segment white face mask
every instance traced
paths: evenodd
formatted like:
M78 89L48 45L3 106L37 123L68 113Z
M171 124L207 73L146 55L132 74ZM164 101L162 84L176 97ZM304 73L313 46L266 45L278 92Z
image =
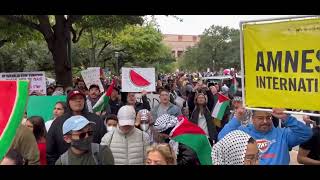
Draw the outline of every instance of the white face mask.
M109 132L114 130L116 128L112 126L107 126L107 131Z
M148 124L142 123L144 124L140 124L140 128L144 131L147 131L149 128L149 124Z

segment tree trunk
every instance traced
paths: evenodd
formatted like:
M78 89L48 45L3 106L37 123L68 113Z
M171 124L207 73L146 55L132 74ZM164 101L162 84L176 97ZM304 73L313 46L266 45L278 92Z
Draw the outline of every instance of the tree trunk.
M66 22L64 18L56 18L56 25L54 29L54 40L53 40L51 52L53 57L54 65L56 78L56 82L61 84L65 87L69 86L73 86L72 81L72 68L70 60L68 57L68 42L70 38L70 32L68 27L66 27Z
M96 65L96 46L94 40L94 34L92 29L90 30L91 44L91 53L90 64L89 62L90 66L91 67L95 67Z
M58 39L56 39L53 46L53 51L51 52L53 57L55 70L56 79L56 83L62 84L62 85L66 87L68 86L72 86L72 74L71 67L68 67L67 63L68 61L67 44L65 40L60 38Z

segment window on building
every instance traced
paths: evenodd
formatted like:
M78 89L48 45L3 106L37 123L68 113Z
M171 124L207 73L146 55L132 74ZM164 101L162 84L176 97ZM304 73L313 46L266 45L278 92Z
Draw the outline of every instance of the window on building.
M183 53L183 51L178 51L177 54L178 57L181 57Z
M182 36L180 34L178 37L178 41L182 41Z
M196 42L197 40L197 36L193 36L193 41Z

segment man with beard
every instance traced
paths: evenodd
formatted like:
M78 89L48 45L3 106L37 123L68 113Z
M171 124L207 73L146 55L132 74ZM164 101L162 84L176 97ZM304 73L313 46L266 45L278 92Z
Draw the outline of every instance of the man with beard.
M87 100L86 102L89 112L93 113L91 112L93 112L92 109L99 99L100 95L100 90L98 85L93 84L93 86L92 84L89 88L89 95L87 96Z
M242 119L245 114L245 109L242 107L238 107L240 108L236 109L235 116L224 127L218 136L218 140L222 139L225 135L234 130L238 129L243 131L247 133L256 140L259 150L261 154L259 162L260 165L289 165L290 160L289 149L305 142L312 137L312 129L299 121L294 117L284 113L284 109L273 109L272 113L264 111L252 111L252 124L245 126L241 126L240 119ZM272 116L280 119L285 126L285 128L275 128L272 120Z

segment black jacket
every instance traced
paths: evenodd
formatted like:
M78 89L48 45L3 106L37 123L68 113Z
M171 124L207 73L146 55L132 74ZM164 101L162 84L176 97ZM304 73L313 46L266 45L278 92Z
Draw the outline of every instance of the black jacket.
M70 144L66 143L63 138L63 134L62 130L63 124L66 120L72 116L72 113L69 106L69 99L67 99L67 109L66 113L62 116L56 119L52 124L47 135L46 145L47 151L47 163L50 165L54 165L58 158L66 151L67 151L70 146ZM98 116L95 114L88 112L88 111L86 104L82 112L82 116L86 117L89 121L95 122L96 124L94 127L93 141L94 143L98 143L100 144L102 138L105 134L107 131L102 119Z
M217 129L213 122L213 118L211 116L211 111L209 110L210 108L212 109L216 102L214 102L214 99L212 94L211 92L207 92L208 100L206 108L204 110L204 114L207 124L208 131L210 139L215 141L216 143L217 137ZM194 104L195 92L192 92L189 101L189 103L191 106L189 110L190 111L192 112L190 116L189 120L195 124L198 125L199 113L200 115L200 109L196 107L195 106ZM191 99L193 100L191 103ZM210 96L212 95L212 97Z
M178 152L179 150L177 157L177 165L201 165L196 153L189 147L181 143L179 143L178 148Z
M121 102L119 101L112 101L110 98L109 102L109 106L107 106L107 112L108 114L112 114L117 115L118 112L121 106Z

